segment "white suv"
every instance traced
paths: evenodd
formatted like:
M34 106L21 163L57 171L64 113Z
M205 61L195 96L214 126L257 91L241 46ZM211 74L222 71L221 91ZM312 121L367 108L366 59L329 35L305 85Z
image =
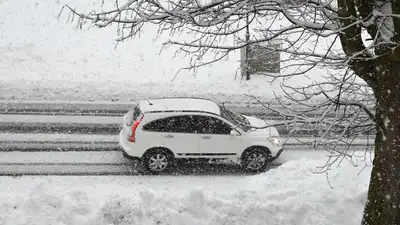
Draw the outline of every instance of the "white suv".
M123 124L119 139L124 155L130 158L140 159L146 169L154 174L160 173L170 169L174 166L177 159L194 159L229 159L242 165L244 169L250 172L260 172L267 168L268 164L280 156L282 149L279 138L279 133L275 127L268 127L264 120L235 113L211 100L195 98L166 98L162 99L151 99L139 101L128 113L124 115ZM265 127L260 129L254 127Z

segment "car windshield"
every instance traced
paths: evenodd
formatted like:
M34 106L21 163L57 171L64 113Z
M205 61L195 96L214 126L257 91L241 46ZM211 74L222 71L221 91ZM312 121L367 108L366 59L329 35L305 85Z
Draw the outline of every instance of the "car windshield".
M234 112L228 109L221 105L219 107L221 112L221 116L232 123L236 126L242 129L242 130L246 132L251 129L249 121L242 115Z

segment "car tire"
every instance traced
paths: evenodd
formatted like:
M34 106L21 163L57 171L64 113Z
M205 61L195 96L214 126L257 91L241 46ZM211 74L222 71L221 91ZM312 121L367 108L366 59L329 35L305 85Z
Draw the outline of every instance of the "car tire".
M242 164L241 162L242 167L245 172L253 173L257 173L265 171L268 167L271 162L272 157L268 149L258 148L254 148L247 150L243 153L242 160Z
M172 153L169 151L165 149L151 149L153 150L148 150L145 154L142 159L142 164L146 170L150 173L155 175L164 173L170 171L175 165L175 159Z

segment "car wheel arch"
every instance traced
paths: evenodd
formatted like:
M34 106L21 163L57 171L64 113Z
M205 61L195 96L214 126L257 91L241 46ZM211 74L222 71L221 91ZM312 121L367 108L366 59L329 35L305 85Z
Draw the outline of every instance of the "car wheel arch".
M247 153L248 153L255 150L261 150L265 151L270 155L268 156L272 156L271 150L268 147L260 145L253 145L248 147L243 151L241 155L241 159L243 159L243 158L246 154Z
M153 147L148 149L144 152L143 157L155 151L163 151L169 154L170 156L175 157L175 155L169 148L163 147Z

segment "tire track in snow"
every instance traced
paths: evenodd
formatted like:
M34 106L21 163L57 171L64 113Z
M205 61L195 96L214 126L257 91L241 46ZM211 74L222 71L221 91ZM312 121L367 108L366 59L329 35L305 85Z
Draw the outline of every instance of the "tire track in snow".
M55 176L99 176L122 175L138 176L139 175L148 175L138 164L138 162L128 159L123 156L121 151L99 151L95 152L91 151L45 152L39 151L31 152L10 151L12 152L0 152L0 176L34 176L38 175ZM246 175L237 164L220 164L184 163L179 163L178 168L164 175L183 176L191 175L202 176L230 176L234 175L241 176ZM286 162L303 158L314 160L326 157L326 151L301 149L299 150L287 150L282 153L281 157L274 162L269 169L273 169ZM364 154L363 151L358 151L360 156Z

